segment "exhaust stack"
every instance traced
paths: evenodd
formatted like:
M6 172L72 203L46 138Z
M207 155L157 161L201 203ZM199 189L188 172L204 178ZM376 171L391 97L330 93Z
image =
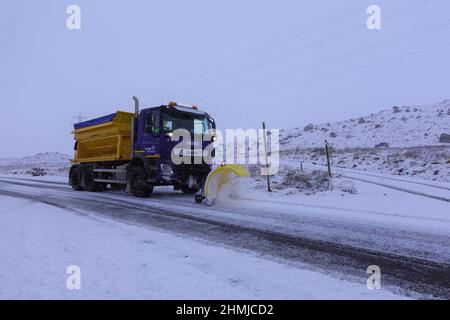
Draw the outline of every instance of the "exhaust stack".
M139 99L135 96L133 96L133 98L135 105L135 118L138 118L139 116Z

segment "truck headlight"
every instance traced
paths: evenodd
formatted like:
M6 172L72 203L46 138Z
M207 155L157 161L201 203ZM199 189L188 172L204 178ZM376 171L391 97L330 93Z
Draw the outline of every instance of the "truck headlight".
M173 170L171 166L172 165L166 164L162 164L160 165L161 171L161 173L164 175L173 175Z

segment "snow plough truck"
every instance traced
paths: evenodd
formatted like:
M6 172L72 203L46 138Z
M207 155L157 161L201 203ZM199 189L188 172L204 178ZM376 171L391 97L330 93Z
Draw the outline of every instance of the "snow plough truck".
M220 166L213 171L211 163L204 162L202 151L214 142L215 138L214 131L216 127L214 119L207 113L194 106L181 105L174 102L164 105L139 110L139 100L133 96L135 107L134 113L119 111L108 115L74 124L73 132L75 141L74 150L75 154L69 174L69 184L74 190L95 192L104 191L109 187L114 190L125 190L137 197L149 197L155 186L173 186L175 190L180 190L184 193L191 194L196 194L195 199L199 204L204 198L208 198L208 190L218 188L228 180L224 172L240 176L247 175L246 169L234 165ZM173 136L177 129L183 129L192 134L192 139L189 144L189 153L190 161L184 161L174 164L172 152L180 141L174 141ZM194 139L195 135L203 135L202 141ZM205 185L211 181L214 181L214 186ZM193 158L201 156L201 160ZM210 154L214 156L214 149Z

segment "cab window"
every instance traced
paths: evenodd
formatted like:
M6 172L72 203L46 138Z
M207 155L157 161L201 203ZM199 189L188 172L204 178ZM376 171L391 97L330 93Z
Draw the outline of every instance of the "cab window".
M159 110L153 110L155 111L148 112L146 113L144 123L144 131L147 133L157 136L160 134L160 114Z
M154 110L153 112L152 110L152 115L153 129L153 133L155 136L159 136L160 134L160 111L158 110Z

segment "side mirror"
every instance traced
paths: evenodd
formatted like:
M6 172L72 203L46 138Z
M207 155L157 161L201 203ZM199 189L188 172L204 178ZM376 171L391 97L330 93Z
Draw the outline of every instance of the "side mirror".
M216 125L214 119L210 117L207 119L210 124L210 125L212 129L216 129Z

